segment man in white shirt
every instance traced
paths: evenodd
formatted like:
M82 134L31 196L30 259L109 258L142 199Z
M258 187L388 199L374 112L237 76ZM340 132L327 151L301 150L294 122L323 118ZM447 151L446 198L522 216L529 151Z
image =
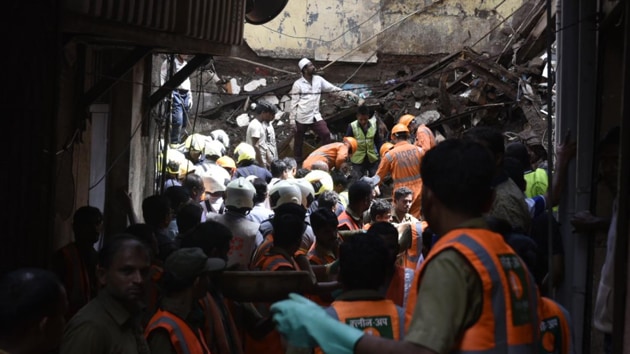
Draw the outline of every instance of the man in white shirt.
M271 161L276 160L278 156L276 144L275 133L272 123L275 117L276 109L273 105L266 102L259 102L256 106L255 110L257 114L255 118L251 120L247 128L246 135L246 143L254 147L256 154L258 164L262 167L269 169Z
M331 93L339 97L352 100L360 105L364 102L359 96L349 91L344 91L340 88L332 84L320 76L314 74L316 70L310 60L304 58L300 60L298 65L302 73L302 77L294 82L292 89L290 93L291 99L290 122L294 135L294 150L295 158L299 167L303 161L302 148L304 134L309 128L319 136L321 146L332 142L329 129L319 110L320 101L322 92L326 92Z

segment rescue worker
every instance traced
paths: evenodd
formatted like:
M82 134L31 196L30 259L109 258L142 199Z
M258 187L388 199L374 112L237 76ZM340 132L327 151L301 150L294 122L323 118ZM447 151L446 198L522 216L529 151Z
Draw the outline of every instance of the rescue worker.
M372 200L373 190L370 184L364 181L357 181L351 184L348 192L349 198L349 203L346 209L338 217L338 230L342 232L363 230L364 218L364 214L369 208Z
M382 296L392 301L398 306L405 307L410 289L414 276L414 269L405 268L397 263L397 259L400 252L400 247L398 241L398 231L391 223L385 222L376 222L370 228L367 233L376 235L384 241L387 249L387 266L385 269L385 278L379 290Z
M216 164L220 166L226 170L229 174L230 178L231 179L233 175L236 170L236 164L234 160L231 157L227 156L223 156L219 158L218 158L216 162Z
M387 247L382 239L375 234L369 232L361 237L353 237L341 244L339 248L339 278L343 286L343 291L325 311L333 318L360 330L369 335L396 340L403 340L405 331L404 324L404 309L390 300L383 297L378 291L385 281L386 275L390 260L388 256Z
M208 275L210 280L206 295L199 301L199 305L204 315L203 333L207 344L212 354L243 354L243 343L230 306L236 304L225 299L219 282L220 272L212 272ZM206 256L210 258L218 258L227 262L230 244L233 237L230 229L219 223L212 221L207 221L201 224L190 233L184 236L181 243L182 248L198 247L202 249Z
M98 256L93 244L97 243L103 228L103 215L98 208L91 206L83 206L76 210L73 216L72 227L75 241L61 248L54 253L52 261L52 269L62 281L68 295L68 310L66 318L70 318L96 295L97 288L96 273L96 267Z
M422 178L420 172L421 161L424 155L422 149L408 142L409 136L409 129L403 124L396 124L392 129L392 135L395 145L390 151L386 152L380 163L377 174L383 182L387 175L391 174L394 190L404 186L410 188L413 192L413 199L409 213L415 217L420 219L420 209L422 185Z
M159 308L148 323L144 333L152 353L157 354L201 353L211 354L201 329L203 324L202 318L191 316L193 310L198 300L205 296L209 282L208 273L224 269L226 264L224 260L217 258L208 258L200 248L183 248L174 252L169 256L164 264L164 275L161 282L163 293Z
M344 353L443 353L472 351L494 353L521 352L532 353L537 350L538 331L537 290L523 263L504 241L502 236L483 228L483 214L491 204L494 160L487 150L477 143L460 140L446 140L427 152L421 168L424 181L422 204L425 217L434 232L440 237L415 277L406 308L408 328L404 341L397 341L366 335L361 331L331 320L317 305L296 294L291 294L290 299L276 303L272 307L277 328L294 346L321 346L325 352Z
M228 268L236 267L237 269L246 270L252 255L256 247L256 235L258 230L259 224L246 218L246 216L253 207L254 203L253 201L256 191L253 185L243 177L239 177L228 184L225 193L225 202L226 210L224 214L210 214L207 220L212 220L220 223L231 229L234 236L231 243L228 255Z
M315 211L310 215L311 225L316 237L316 241L311 247L307 254L310 263L314 265L325 265L337 261L340 239L337 232L337 217L330 209L320 208Z
M269 169L271 161L276 160L278 156L276 144L275 133L272 123L275 117L277 110L274 105L260 100L255 107L256 116L250 122L247 128L246 135L246 143L254 147L256 152L257 162L260 166Z
M430 128L423 124L417 127L415 137L415 145L420 147L425 153L435 146L436 144L435 136L433 132Z
M569 313L563 306L551 299L546 297L540 297L539 309L540 313L540 342L539 353L550 354L574 354L573 335Z
M422 261L422 236L423 230L427 227L426 222L421 221L408 213L412 202L413 191L406 187L400 187L394 191L392 221L397 228L399 233L399 243L402 251L400 259L401 264L406 268L412 269L416 269L418 263Z
M237 168L231 179L235 179L239 177L246 177L252 175L265 180L265 182L269 183L272 177L270 172L266 169L255 164L256 158L256 151L252 146L246 143L241 143L234 149L234 155L237 164Z
M315 193L313 197L318 198L324 191L331 191L334 189L333 182L331 175L327 172L320 170L313 170L307 174L304 179L312 184Z
M351 157L352 167L352 175L355 181L366 175L371 176L375 174L379 164L380 157L378 153L381 146L381 138L377 131L377 120L375 116L370 117L370 111L367 106L362 105L357 108L356 120L349 124L345 135L356 139L357 143L357 147Z
M289 122L294 134L294 155L298 165L301 165L304 158L302 153L303 149L303 141L304 135L308 129L312 129L319 138L321 146L331 143L331 135L327 125L322 116L319 109L321 94L328 93L345 99L349 99L362 105L363 101L359 96L350 91L345 91L338 87L333 85L322 77L315 74L315 67L308 58L304 58L299 61L298 66L301 71L302 77L295 81L289 94L291 98L290 113Z
M320 147L307 156L302 165L303 169L312 170L315 163L322 163L328 166L328 170L331 171L335 169L340 171L344 171L348 169L347 159L357 150L357 142L355 138L351 137L344 137L342 142L334 142Z

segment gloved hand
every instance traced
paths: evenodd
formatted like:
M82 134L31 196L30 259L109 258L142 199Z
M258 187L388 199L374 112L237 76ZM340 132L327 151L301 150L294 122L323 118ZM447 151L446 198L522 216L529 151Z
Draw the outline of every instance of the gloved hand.
M360 330L346 325L332 318L318 305L300 295L291 293L288 300L277 302L270 307L278 331L282 333L290 344L297 347L314 347L318 344L325 353L352 354L357 341L365 334Z

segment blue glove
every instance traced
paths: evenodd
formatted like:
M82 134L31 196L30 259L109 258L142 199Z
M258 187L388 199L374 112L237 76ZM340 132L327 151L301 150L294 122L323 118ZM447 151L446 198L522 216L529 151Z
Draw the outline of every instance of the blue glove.
M363 331L346 325L332 318L318 305L300 295L291 293L289 299L275 303L270 307L277 330L282 333L287 340L292 346L305 348L319 345L323 351L327 353L352 354L359 339L364 335Z

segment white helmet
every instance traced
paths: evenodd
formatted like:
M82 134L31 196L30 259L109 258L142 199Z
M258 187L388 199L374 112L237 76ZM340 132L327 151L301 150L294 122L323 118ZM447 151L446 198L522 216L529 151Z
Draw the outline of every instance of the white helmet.
M242 142L235 148L234 153L234 159L235 159L237 164L238 164L243 161L248 160L255 160L256 158L256 152L253 146L250 145L244 142Z
M230 144L229 137L227 133L223 130L222 129L218 129L211 132L210 135L211 136L213 140L221 142L224 145L225 149L228 149Z
M216 157L216 159L225 155L226 153L226 149L223 144L219 141L215 140L206 140L205 145L204 152L206 156L211 157Z
M295 179L289 180L293 183L299 187L301 192L302 200L302 205L307 209L315 199L315 192L313 186L310 182L303 178L298 178L300 179Z
M204 183L205 190L210 193L221 192L226 191L226 184L230 181L230 176L228 172L224 169L219 166L215 165L203 165L205 166L200 166L196 169L195 173L200 175Z
M304 179L308 181L312 184L316 197L325 191L333 191L334 187L333 181L331 176L328 172L320 170L313 170L307 174Z
M225 196L225 207L232 207L240 209L246 208L249 209L253 208L254 204L253 199L256 192L255 187L248 181L244 177L239 177L228 184L226 189Z
M296 184L292 183L287 180L281 180L271 186L268 193L270 205L272 209L286 203L292 203L296 204L301 205L302 195L300 189Z

